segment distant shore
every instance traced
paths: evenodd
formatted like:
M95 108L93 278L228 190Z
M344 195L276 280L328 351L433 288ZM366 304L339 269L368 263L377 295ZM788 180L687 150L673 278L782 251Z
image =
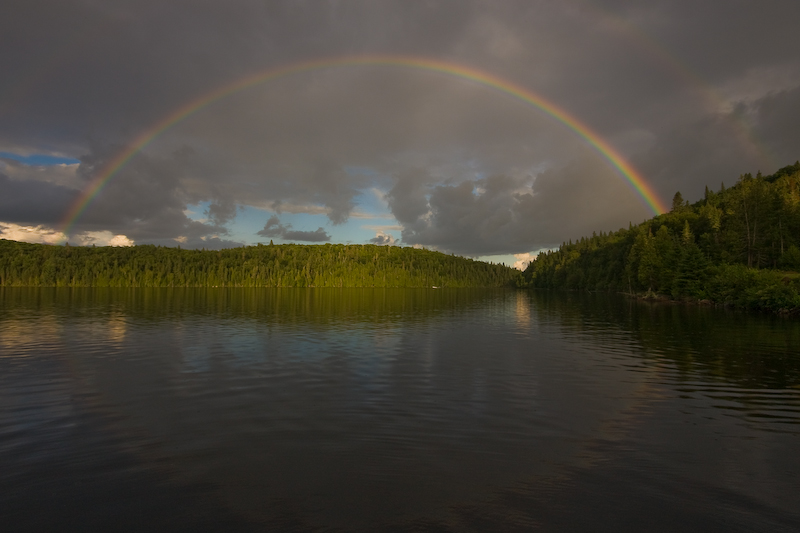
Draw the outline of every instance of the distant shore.
M147 245L124 247L72 247L25 243L0 239L0 286L9 287L290 287L473 288L513 287L521 273L513 268L423 249L393 246L328 244L322 245L273 244L214 250L195 250Z

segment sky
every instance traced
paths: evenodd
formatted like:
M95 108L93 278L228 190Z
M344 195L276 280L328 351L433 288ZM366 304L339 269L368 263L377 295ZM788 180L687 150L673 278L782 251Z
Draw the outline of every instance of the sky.
M5 0L0 31L0 238L57 244L102 245L151 244L211 249L263 243L372 243L422 247L521 267L538 252L595 232L616 230L652 217L678 191L691 202L748 172L770 173L800 159L800 41L795 37L800 5L796 0L503 1L313 0L303 1Z

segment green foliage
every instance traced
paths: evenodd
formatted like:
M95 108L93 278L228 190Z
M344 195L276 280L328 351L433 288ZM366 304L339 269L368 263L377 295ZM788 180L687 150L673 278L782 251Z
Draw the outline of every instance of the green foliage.
M671 211L676 212L682 210L686 205L680 192L678 190L673 197L672 203L672 207Z
M800 248L794 245L791 245L781 259L780 266L784 268L789 270L800 271Z
M795 273L789 273L773 270L748 268L743 265L722 265L716 269L716 273L710 278L707 287L709 298L719 302L737 307L775 311L800 309L800 277Z
M531 263L518 283L522 287L559 288L659 294L681 299L707 299L734 306L768 310L800 310L800 285L796 271L800 270L800 163L794 163L769 176L744 174L733 187L723 187L716 193L706 187L704 198L690 206L678 192L674 197L671 211L638 225L607 234L596 235L542 254Z
M369 245L262 245L216 251L186 250L147 245L130 247L79 247L42 245L0 240L0 286L128 287L432 287L497 287L513 285L520 272L503 265L496 265L422 249Z
M693 241L685 244L681 251L680 259L673 283L671 292L673 297L679 298L705 299L707 295L705 288L708 278L709 264L708 260L698 246Z

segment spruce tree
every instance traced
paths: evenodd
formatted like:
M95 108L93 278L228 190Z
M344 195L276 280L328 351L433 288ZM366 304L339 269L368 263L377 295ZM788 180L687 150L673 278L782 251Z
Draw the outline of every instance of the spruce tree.
M707 259L695 242L691 241L684 245L681 252L681 257L673 283L672 292L673 297L678 298L692 298L701 299L706 297L705 285L708 278L709 268L709 263Z
M679 191L675 193L672 201L672 205L671 212L676 212L681 210L685 205L683 198Z

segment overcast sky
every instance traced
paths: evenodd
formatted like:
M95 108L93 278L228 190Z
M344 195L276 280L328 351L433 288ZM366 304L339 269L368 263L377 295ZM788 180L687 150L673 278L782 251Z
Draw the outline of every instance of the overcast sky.
M389 65L321 67L265 82L221 98L165 130L118 171L62 236L68 214L105 166L155 125L191 101L260 72L302 62L378 54L424 58L472 68L522 87L556 105L596 132L642 174L665 204L678 189L690 201L700 198L705 185L733 184L742 172L772 172L800 158L800 3L796 0L500 1L352 1L5 0L0 25L0 236L33 242L128 243L214 248L261 242L340 242L415 245L473 257L512 258L599 231L610 231L653 215L625 177L580 134L538 108L485 85L440 72Z

